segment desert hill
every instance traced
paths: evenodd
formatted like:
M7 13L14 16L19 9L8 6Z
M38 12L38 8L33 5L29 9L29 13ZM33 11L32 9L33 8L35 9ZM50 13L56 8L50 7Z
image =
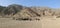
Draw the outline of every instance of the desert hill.
M59 16L60 14L59 9L54 9L47 7L28 7L20 5L14 4L8 6L7 7L1 6L0 7L0 16L3 17L11 17L24 18L28 18L29 16L29 18L33 17L37 17L50 16Z
M39 12L39 15L41 10L41 12L45 11L49 11L50 9L49 8L39 7L25 7L21 5L13 4L11 5L10 5L6 7L0 6L0 12L3 13L5 14L3 15L10 15L11 13L15 14L21 11L21 10L25 10L31 12L29 11L33 11L38 14Z

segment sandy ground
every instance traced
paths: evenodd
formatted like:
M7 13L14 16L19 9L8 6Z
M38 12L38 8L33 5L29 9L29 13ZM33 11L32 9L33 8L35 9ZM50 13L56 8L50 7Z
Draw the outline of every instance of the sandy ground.
M60 19L58 18L56 19L43 19L42 22L42 28L60 28Z
M18 21L14 20L13 20L9 18L0 18L0 28L60 28L60 18L43 18L39 21L20 21L16 20Z
M41 27L41 22L39 21L19 21L13 20L6 18L0 18L0 28L41 28L42 26Z

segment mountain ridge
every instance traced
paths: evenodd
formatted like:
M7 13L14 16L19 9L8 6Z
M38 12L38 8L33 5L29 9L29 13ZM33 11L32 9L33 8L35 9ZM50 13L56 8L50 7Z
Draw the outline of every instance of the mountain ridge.
M28 7L20 5L15 4L11 4L13 5L10 5L6 7L0 6L0 15L2 16L6 16L6 14L8 18L8 16L12 17L10 16L16 17L14 16L18 17L20 16L21 17L35 17L39 16L37 17L46 16L50 16L57 15L55 16L60 15L60 13L59 15L60 11L58 14L58 9L57 12L53 10L56 10L48 7ZM17 15L18 15L19 16L17 16Z

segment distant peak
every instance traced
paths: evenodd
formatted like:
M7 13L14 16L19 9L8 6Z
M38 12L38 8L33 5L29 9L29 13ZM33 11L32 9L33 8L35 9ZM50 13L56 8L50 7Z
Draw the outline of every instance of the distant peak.
M14 4L12 4L10 5L8 6L21 6L23 5Z

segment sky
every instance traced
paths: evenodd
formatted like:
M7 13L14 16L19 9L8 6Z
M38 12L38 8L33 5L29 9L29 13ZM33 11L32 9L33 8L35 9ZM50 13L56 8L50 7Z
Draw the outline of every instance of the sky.
M45 6L43 7L47 6L46 7L56 8L60 8L60 0L0 0L0 5L5 6L7 6L13 4L17 4L25 6Z

